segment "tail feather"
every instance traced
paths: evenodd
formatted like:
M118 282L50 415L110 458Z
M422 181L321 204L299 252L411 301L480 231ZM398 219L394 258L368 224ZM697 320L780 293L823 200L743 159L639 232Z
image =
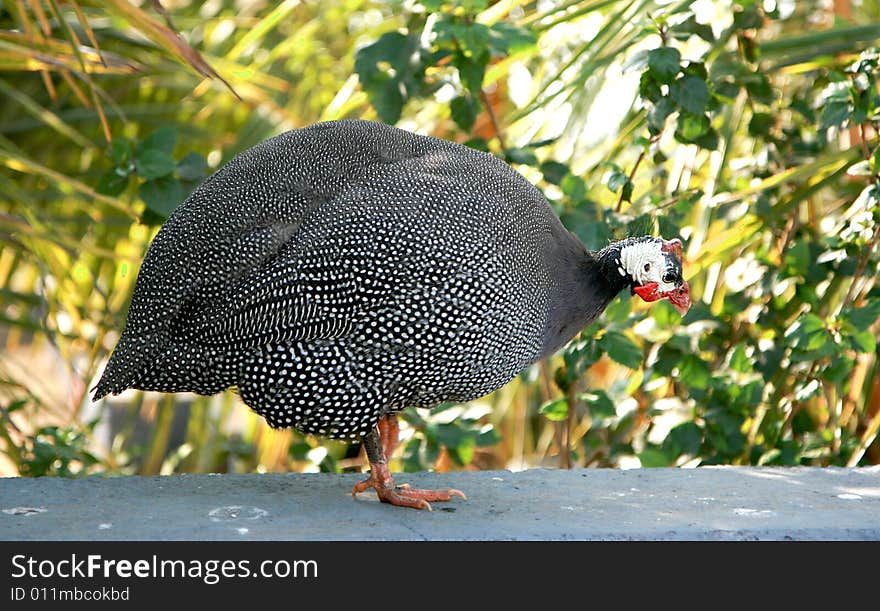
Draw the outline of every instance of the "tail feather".
M123 333L98 383L93 389L95 393L92 401L96 401L110 394L117 394L129 388L135 387L138 381L150 367L156 357L162 350L164 342L161 334L133 337Z
M95 389L94 401L110 394L117 394L129 388L152 391L169 392L193 392L205 395L214 394L237 384L238 365L235 360L214 348L167 342L156 336L136 338L127 338L123 335Z

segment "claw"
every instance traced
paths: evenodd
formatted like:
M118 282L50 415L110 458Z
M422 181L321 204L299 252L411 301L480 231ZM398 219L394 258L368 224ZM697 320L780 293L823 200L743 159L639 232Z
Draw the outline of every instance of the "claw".
M371 464L370 477L356 484L352 489L352 497L371 488L375 489L380 500L393 505L421 509L433 510L429 502L447 502L456 496L466 500L465 494L456 489L433 490L412 488L409 484L396 485L386 463Z
M431 490L413 488L408 484L396 485L387 464L387 460L392 454L397 444L399 427L396 416L392 413L381 418L371 433L365 437L364 442L370 464L370 475L367 479L357 483L352 489L352 497L371 488L375 489L380 501L394 505L422 509L433 510L429 502L446 502L457 496L466 500L464 493L455 489Z

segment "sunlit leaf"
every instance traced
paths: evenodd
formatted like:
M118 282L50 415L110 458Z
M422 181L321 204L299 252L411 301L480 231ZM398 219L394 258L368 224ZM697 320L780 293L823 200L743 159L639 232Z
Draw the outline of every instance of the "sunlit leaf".
M642 349L624 334L616 331L607 331L599 340L599 347L613 360L632 369L636 369L641 365L643 357Z
M541 406L539 412L552 421L562 421L566 419L569 407L566 399L562 398L551 401Z
M660 47L649 52L647 58L648 65L655 78L658 82L667 84L671 83L681 68L681 55L679 51L672 47Z

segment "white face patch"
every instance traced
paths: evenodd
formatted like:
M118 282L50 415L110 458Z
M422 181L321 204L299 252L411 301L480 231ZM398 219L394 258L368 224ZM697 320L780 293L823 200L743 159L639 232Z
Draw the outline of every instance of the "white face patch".
M621 275L627 275L632 278L637 286L642 286L653 282L657 283L660 292L666 292L677 288L675 284L663 281L663 276L666 275L667 260L662 250L663 241L659 239L637 242L621 249L620 254L620 266L618 270Z

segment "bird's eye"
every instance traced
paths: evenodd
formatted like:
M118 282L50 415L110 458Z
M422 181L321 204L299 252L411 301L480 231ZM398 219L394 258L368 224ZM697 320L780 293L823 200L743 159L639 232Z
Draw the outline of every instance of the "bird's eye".
M646 272L650 271L650 267L651 267L650 263L645 263L644 267L644 271Z

